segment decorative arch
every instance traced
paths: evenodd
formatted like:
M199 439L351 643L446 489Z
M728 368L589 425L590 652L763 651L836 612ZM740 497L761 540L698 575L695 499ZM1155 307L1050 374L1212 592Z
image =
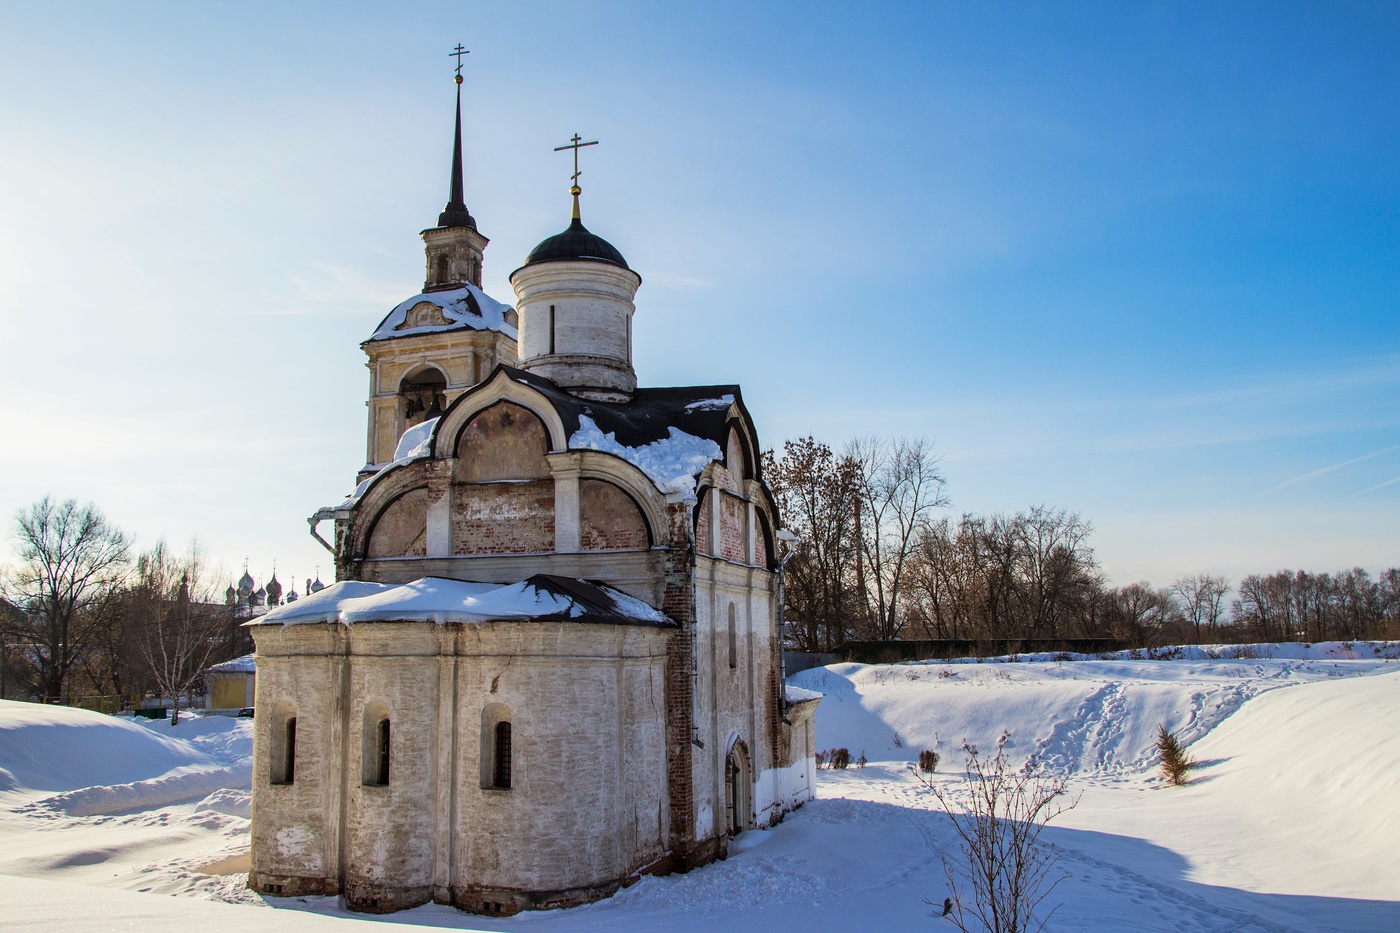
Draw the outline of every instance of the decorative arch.
M639 506L633 497L619 486L605 479L585 477L580 479L580 543L583 550L637 550L651 548L653 541L651 531Z
M468 423L482 410L501 400L508 400L533 413L545 425L550 451L557 452L566 450L568 437L563 421L548 399L533 389L512 380L500 367L484 382L459 396L448 408L434 432L434 457L444 458L454 456L460 441L459 435Z
M402 492L392 500L375 516L367 534L364 555L368 559L426 555L426 535L428 491L424 485Z
M668 522L665 511L665 498L648 476L633 464L610 453L590 450L570 451L567 458L575 458L581 480L593 479L609 483L621 489L641 512L647 528L649 539L653 544L665 537ZM551 462L558 468L568 461L556 461L552 457Z

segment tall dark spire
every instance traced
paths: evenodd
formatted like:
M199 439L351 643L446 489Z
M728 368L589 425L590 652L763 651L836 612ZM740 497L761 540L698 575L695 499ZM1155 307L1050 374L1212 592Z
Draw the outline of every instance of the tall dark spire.
M469 227L476 230L476 223L469 213L464 201L463 188L461 96L462 79L460 55L467 53L459 45L454 53L458 58L458 71L454 79L457 85L456 116L453 157L450 182L450 193L448 201L438 220L437 227Z

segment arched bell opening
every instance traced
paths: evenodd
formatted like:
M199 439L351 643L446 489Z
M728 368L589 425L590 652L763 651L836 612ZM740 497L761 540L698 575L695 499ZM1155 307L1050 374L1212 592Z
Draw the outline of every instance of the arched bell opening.
M439 417L447 406L446 390L447 382L445 375L434 367L422 366L406 375L400 383L398 393L399 436L409 428L431 418Z

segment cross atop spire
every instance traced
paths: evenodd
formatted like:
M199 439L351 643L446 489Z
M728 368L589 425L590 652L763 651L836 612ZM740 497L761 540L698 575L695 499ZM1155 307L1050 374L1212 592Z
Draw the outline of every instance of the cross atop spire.
M449 57L454 57L457 59L455 81L459 85L463 82L461 71L463 63L462 58L463 55L469 54L469 50L465 50L459 42Z
M598 145L598 141L582 142L580 137L576 132L572 137L570 143L563 146L555 147L553 151L573 150L573 157L574 171L571 177L572 182L570 192L573 198L573 208L572 217L575 221L580 219L579 197L581 193L581 189L577 183L581 174L578 161L578 150L584 147Z

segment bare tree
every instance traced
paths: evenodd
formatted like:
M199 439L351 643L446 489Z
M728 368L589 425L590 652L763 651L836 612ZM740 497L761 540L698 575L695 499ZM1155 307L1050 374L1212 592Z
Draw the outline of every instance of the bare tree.
M205 591L205 559L197 544L192 544L186 556L177 558L170 554L164 542L160 540L153 549L138 558L135 582L126 595L126 610L141 628L140 651L160 694L172 698L172 726L178 723L181 696L190 692L204 670L226 642L227 610L213 603Z
M72 498L59 503L47 496L16 513L14 529L20 565L8 574L4 582L5 596L20 610L13 623L16 645L8 650L22 652L31 663L28 687L37 695L60 697L65 693L70 673L109 619L113 598L125 578L131 541L91 503L79 507Z
M1009 733L1003 731L994 756L985 758L974 745L963 743L966 760L962 792L949 792L934 776L912 769L915 776L931 791L949 817L960 840L961 863L943 857L946 878L953 893L946 911L960 931L984 930L993 933L1026 933L1042 929L1054 909L1039 917L1040 906L1064 877L1054 870L1059 856L1053 847L1039 841L1046 824L1079 802L1068 799L1065 779L1047 776L1033 756L1020 770L1012 767L1005 756Z
M829 447L809 437L784 442L782 457L777 459L771 451L764 454L764 475L773 491L784 523L798 534L797 549L787 566L784 590L793 647L805 651L828 651L847 639L850 621L857 611L855 513L859 483L858 465L848 457L837 457Z
M930 524L934 510L948 505L944 489L946 482L937 467L939 459L932 444L924 438L901 438L891 441L872 437L856 440L848 446L847 456L860 466L857 510L858 536L861 557L860 582L873 637L884 640L894 639L901 631L900 599L908 568L920 531Z
M1163 635L1173 621L1176 610L1175 600L1170 590L1153 588L1146 580L1109 591L1105 613L1110 630L1114 636L1137 647L1151 648L1161 644Z
M1224 612L1226 596L1231 588L1228 579L1207 574L1192 574L1177 580L1171 588L1178 600L1186 620L1194 629L1196 644L1204 644L1206 635L1215 637Z

